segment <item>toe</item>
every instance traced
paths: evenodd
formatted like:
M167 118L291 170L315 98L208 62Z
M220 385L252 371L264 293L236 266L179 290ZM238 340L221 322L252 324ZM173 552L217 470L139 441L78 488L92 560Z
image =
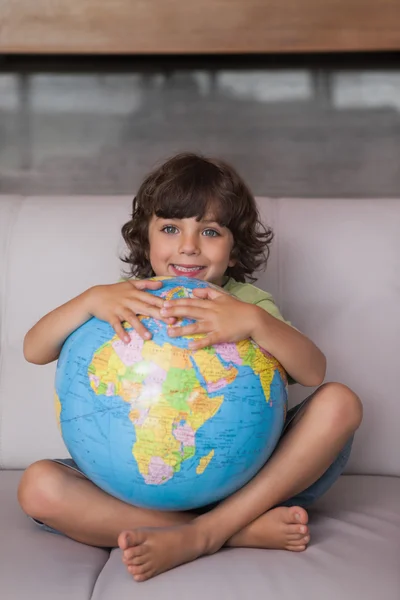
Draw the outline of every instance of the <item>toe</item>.
M126 550L129 546L128 540L129 532L127 531L122 531L118 537L118 546L119 546L121 550Z
M143 566L147 561L147 557L143 556L139 556L132 559L131 558L130 565L135 566Z
M127 568L128 571L133 575L140 575L149 567L145 567L147 566L143 564L141 565L134 565L130 564Z
M303 525L307 525L308 521L308 514L305 509L304 509L300 507L296 506L294 507L290 507L288 513L288 522L293 523L300 523Z
M297 542L304 539L304 535L303 534L299 534L295 533L297 534L289 534L288 536L288 540L291 542Z
M121 549L125 550L131 547L137 546L143 543L145 538L144 532L140 530L131 530L129 531L125 531L120 534L118 538L118 544Z
M307 537L301 537L300 539L296 540L288 540L287 546L286 546L288 550L295 551L304 551L307 547L310 540L310 536L305 536Z
M151 578L154 574L152 570L149 570L139 575L135 575L133 576L135 581L138 582L142 582L147 580Z
M133 559L138 557L142 557L146 552L146 549L144 545L139 545L141 546L136 546L130 547L127 549L123 551L123 558L124 562L129 562Z
M287 526L287 531L288 535L293 535L297 534L302 535L307 535L309 531L307 526L305 525L291 524Z
M287 549L294 552L301 552L306 550L306 545L289 545L288 544Z
M153 571L151 567L147 564L144 564L140 565L136 565L134 566L132 565L128 567L128 571L132 574L136 582L137 581L143 581L151 577Z
M306 543L307 545L306 538L302 537L297 540L288 540L288 544L289 544L292 546L304 546Z

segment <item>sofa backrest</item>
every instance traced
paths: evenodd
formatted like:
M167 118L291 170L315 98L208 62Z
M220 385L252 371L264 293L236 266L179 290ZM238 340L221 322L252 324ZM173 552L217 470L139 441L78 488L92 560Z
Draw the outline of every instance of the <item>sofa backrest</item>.
M328 360L327 381L339 381L351 387L364 402L364 422L358 433L347 471L353 473L400 475L400 407L397 376L400 361L400 200L257 199L258 200L263 219L276 231L267 272L260 276L258 285L272 293L283 315L322 349ZM130 216L131 197L0 197L0 267L1 271L0 306L0 468L23 468L37 459L69 456L57 428L53 404L53 384L56 365L36 366L24 361L22 346L25 333L41 316L95 284L116 282L124 265L118 258L123 249L119 228ZM298 385L290 387L290 404L296 403L313 391Z

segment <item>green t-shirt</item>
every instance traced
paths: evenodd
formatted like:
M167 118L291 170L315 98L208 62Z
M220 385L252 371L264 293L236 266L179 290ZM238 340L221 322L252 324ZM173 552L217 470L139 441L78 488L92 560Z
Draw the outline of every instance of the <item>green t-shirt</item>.
M275 303L271 294L262 290L251 284L238 282L232 278L228 278L223 284L223 289L242 301L259 306L276 318L291 326L292 326L291 322L284 319Z

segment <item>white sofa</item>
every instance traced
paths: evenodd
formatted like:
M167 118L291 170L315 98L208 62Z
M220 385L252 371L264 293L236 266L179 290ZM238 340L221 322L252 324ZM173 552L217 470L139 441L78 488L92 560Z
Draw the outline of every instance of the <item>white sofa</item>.
M94 284L116 281L120 275L120 228L130 215L131 199L126 197L0 197L1 344L0 358L0 600L87 600L125 599L248 600L258 598L265 600L400 600L400 399L399 394L400 342L400 200L352 200L258 199L262 214L276 231L267 274L260 277L259 285L272 292L285 317L317 343L328 358L327 381L340 381L350 386L364 401L364 420L354 444L346 475L311 509L311 544L305 553L249 549L227 549L178 568L144 583L135 583L122 565L120 550L96 549L41 530L22 513L15 496L23 468L42 458L68 456L57 427L53 407L53 380L56 364L41 367L26 363L21 352L24 333L45 313ZM311 392L297 385L291 388L291 405Z

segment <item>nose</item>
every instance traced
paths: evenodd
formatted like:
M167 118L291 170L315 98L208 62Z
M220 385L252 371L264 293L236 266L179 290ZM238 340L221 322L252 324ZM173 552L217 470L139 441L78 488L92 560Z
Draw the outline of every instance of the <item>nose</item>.
M193 234L185 233L187 234L182 235L181 240L179 251L180 254L193 255L198 255L200 251L199 246L198 239L197 235Z

